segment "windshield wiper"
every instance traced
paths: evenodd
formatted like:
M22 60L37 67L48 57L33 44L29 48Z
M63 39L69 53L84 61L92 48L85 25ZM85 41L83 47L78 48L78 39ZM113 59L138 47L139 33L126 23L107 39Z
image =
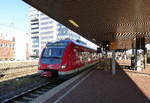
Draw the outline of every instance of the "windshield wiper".
M60 56L50 56L53 58L63 58Z
M41 58L63 58L60 56L44 56Z

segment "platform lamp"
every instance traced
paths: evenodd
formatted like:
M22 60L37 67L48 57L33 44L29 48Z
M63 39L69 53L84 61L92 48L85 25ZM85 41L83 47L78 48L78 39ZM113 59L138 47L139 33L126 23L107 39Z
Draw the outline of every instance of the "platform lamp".
M109 51L110 49L110 44L109 40L106 40L102 41L102 43L104 50Z
M103 42L102 40L103 53L103 57L107 57L107 51L111 50L110 49L110 44L109 40L104 40Z

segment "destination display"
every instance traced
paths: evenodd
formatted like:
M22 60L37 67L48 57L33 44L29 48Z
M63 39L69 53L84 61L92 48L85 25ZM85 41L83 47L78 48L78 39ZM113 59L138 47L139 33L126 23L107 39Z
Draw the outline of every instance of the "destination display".
M67 46L67 43L62 43L58 42L60 43L49 43L46 45L47 47L52 46Z

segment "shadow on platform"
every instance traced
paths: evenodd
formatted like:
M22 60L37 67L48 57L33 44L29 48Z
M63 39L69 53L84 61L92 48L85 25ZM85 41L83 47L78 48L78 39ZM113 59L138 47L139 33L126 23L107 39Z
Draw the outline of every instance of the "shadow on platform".
M62 99L58 102L61 103L150 103L150 100L146 96L139 88L129 76L121 69L117 70L117 75L113 76L110 71L100 70L102 69L96 69L90 76L68 94ZM51 103L49 100L48 103Z

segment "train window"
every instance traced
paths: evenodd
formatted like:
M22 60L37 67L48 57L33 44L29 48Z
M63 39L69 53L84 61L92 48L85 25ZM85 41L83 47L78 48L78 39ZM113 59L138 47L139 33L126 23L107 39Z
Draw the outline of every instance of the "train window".
M75 49L72 51L77 52L77 50Z
M78 56L78 52L77 49L74 49L75 55Z

